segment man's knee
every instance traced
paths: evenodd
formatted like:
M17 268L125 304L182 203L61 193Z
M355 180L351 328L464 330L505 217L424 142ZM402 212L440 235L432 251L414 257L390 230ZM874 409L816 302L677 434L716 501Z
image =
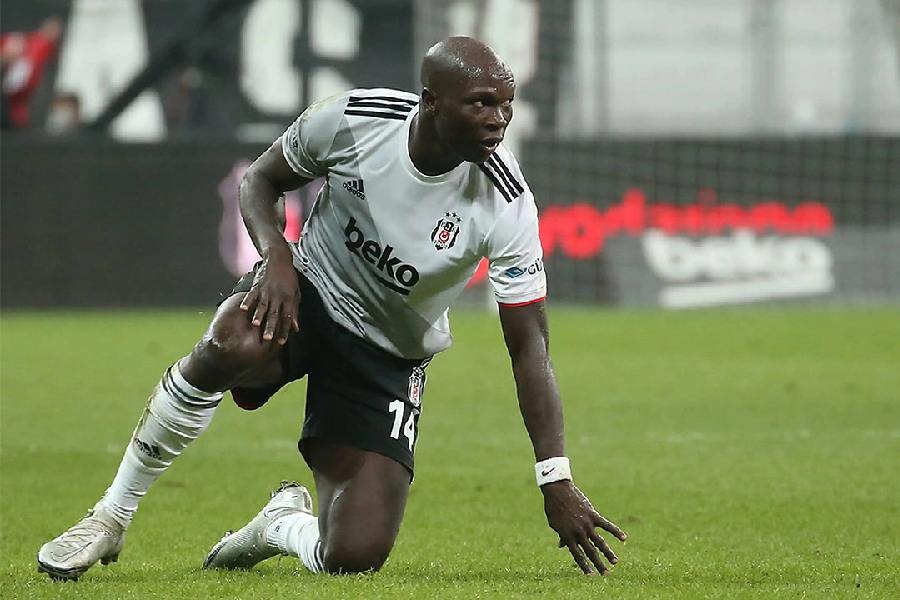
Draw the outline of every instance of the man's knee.
M383 566L392 548L392 541L386 540L361 540L350 543L327 544L323 556L323 563L327 572L334 574L349 574L376 571Z
M183 366L187 379L202 390L204 384L229 387L242 381L246 374L253 373L267 365L277 363L278 354L283 350L283 346L262 341L260 329L251 325L247 314L239 308L239 303L234 297L228 299L220 308L207 331L193 349L187 364Z
M194 352L201 360L231 368L267 361L283 347L276 344L264 342L261 338L261 329L250 324L247 313L239 309L237 304L229 302L216 316L205 334L195 347Z

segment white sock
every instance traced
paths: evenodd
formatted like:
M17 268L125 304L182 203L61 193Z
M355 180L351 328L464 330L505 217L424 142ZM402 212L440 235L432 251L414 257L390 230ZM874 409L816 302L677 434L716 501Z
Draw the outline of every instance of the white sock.
M122 525L127 527L138 507L140 501L150 487L182 451L207 428L222 397L223 392L207 392L197 389L184 379L178 363L168 369L155 389L140 419L114 479L100 503L109 510Z
M266 528L266 538L268 543L274 546L283 553L299 558L309 571L319 573L324 571L321 552L321 547L318 524L318 518L307 513L297 512L277 518Z

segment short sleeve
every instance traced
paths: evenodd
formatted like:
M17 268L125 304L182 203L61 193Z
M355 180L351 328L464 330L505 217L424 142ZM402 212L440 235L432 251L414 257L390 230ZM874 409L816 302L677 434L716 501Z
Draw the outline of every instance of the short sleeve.
M287 129L281 137L282 151L289 166L299 175L312 179L326 175L332 159L334 140L342 120L348 94L342 93L310 105Z
M527 191L511 202L498 219L488 236L486 254L489 261L489 276L497 301L504 305L522 305L542 300L546 295L546 280L543 262L543 254L538 232L538 218L537 209L531 192Z

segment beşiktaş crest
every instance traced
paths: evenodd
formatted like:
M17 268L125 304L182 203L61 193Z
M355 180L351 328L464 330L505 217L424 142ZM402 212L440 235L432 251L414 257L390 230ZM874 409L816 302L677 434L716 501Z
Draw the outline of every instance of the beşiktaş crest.
M423 392L426 379L424 369L420 367L414 367L409 379L408 394L409 400L413 407L418 409L421 405L422 393Z
M459 225L462 219L454 212L447 212L438 222L431 234L431 239L437 250L452 248L459 233Z

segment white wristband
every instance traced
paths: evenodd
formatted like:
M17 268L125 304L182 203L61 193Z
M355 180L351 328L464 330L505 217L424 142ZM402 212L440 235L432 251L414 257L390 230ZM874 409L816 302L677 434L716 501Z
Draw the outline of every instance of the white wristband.
M552 457L536 463L535 468L536 481L539 487L546 484L562 480L572 480L570 462L567 457Z

